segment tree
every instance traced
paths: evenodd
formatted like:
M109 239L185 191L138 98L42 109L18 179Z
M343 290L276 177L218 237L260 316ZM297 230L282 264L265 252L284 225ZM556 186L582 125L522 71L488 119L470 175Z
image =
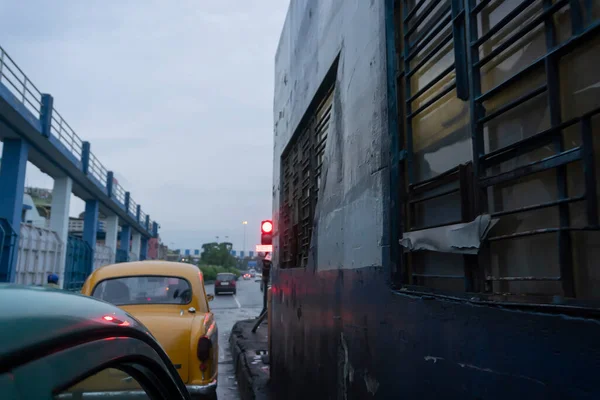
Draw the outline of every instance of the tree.
M202 245L201 263L205 265L214 265L226 267L233 267L236 263L236 259L231 254L232 243L226 242L219 243L215 242L207 243Z

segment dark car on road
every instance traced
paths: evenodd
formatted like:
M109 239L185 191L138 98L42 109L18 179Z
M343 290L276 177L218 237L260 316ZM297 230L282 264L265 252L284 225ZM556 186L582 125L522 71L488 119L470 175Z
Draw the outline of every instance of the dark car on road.
M236 293L236 288L237 278L235 274L231 273L221 273L217 274L214 286L214 294L218 295L222 293L232 293L234 296Z
M68 292L36 287L26 287L15 285L0 285L0 397L4 400L49 399L82 399L91 398L191 399L189 394L175 367L161 346L144 325L120 308L93 298Z

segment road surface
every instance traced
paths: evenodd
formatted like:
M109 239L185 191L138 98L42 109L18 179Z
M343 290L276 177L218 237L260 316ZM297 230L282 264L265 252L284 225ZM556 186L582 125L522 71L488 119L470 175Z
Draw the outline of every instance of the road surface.
M237 283L237 293L235 296L228 294L223 294L216 296L214 300L209 303L217 321L219 332L219 382L217 392L219 400L239 400L238 390L235 380L232 359L229 347L229 337L231 329L234 323L239 320L253 318L258 316L262 309L262 293L260 290L260 283L255 281L255 279L247 280L240 279ZM214 285L206 285L206 290L207 294L214 294Z

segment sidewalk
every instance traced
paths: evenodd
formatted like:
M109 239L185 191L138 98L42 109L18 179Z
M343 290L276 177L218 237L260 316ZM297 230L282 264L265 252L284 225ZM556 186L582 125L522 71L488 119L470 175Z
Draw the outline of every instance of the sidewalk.
M231 331L230 339L229 340L237 382L242 400L269 400L269 366L263 362L263 357L266 361L267 347L267 325L266 321L261 324L256 333L251 332L256 319L237 321Z

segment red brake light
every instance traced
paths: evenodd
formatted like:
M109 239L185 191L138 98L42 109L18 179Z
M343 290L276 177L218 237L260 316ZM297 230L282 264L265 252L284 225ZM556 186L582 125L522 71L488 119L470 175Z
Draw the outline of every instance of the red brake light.
M267 220L268 221L263 221L261 225L261 229L263 233L271 233L273 229L273 225L272 222Z
M202 363L209 359L210 355L210 351L212 347L212 341L208 338L204 336L200 338L198 342L197 355L198 358Z
M105 321L110 322L111 322L120 326L128 326L130 325L128 321L123 321L117 318L110 315L106 315L101 318Z
M220 280L215 280L215 285L219 285L221 283Z

